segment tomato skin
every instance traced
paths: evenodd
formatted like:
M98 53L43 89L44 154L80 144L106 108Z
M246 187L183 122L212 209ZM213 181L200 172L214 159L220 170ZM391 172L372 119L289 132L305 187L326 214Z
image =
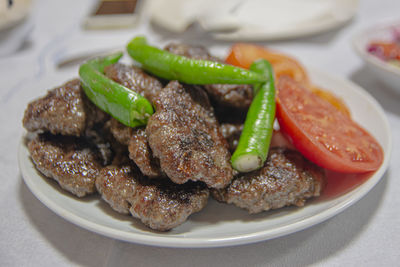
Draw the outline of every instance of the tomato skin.
M379 168L383 160L383 150L375 139L365 130L331 105L297 83L289 77L281 77L278 82L277 89L277 104L276 115L282 132L287 135L293 144L306 158L320 166L330 170L346 173L360 173L374 171Z
M286 75L291 77L298 82L329 102L341 111L350 117L350 111L341 99L329 92L312 85L305 69L297 60L286 55L278 53L264 47L252 44L240 43L236 43L231 47L231 51L226 59L227 63L244 68L249 68L253 61L262 58L267 60L272 64L277 81L280 76Z
M277 79L282 75L286 75L290 76L298 82L302 83L305 86L309 86L310 84L309 78L305 69L297 60L288 56L271 50L264 47L252 44L242 43L237 43L231 46L231 50L229 54L226 59L226 62L232 65L239 66L243 68L249 68L252 63L256 60L262 58L268 60L272 65Z

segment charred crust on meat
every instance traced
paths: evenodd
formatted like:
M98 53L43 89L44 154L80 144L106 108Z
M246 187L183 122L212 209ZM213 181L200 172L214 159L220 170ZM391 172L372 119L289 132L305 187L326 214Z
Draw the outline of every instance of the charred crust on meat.
M149 144L154 156L159 159L161 168L173 182L180 184L187 182L188 180L205 182L209 187L220 188L226 186L233 177L232 168L229 161L230 157L227 143L220 132L219 125L214 115L206 94L200 88L182 85L176 81L172 81L161 91L155 102L156 106L156 112L150 118L146 127L146 133L148 138Z
M237 175L229 186L223 189L217 190L212 190L212 196L216 199L221 202L231 203L239 207L246 209L251 213L256 213L272 209L275 209L290 205L303 206L306 199L319 196L323 186L325 174L323 170L319 167L305 159L299 152L282 148L272 148L264 167L259 170L244 174Z
M38 170L44 175L57 181L62 188L79 197L81 197L96 192L95 187L95 180L102 167L102 159L99 152L84 138L69 136L54 135L47 133L38 135L28 142L28 148L32 159Z
M96 181L96 186L102 197L116 211L126 214L130 213L134 217L139 219L150 228L161 231L167 231L183 223L191 214L199 211L206 205L209 195L209 190L204 184L191 182L181 185L177 185L166 179L148 179L133 165L130 164L126 165L114 165L104 168L101 172Z
M37 99L29 103L24 115L23 121L23 125L29 132L49 132L53 134L80 136L84 135L85 130L97 123L101 123L108 119L108 115L96 107L88 100L81 87L79 79L75 79L66 83L59 87L49 90L45 96Z

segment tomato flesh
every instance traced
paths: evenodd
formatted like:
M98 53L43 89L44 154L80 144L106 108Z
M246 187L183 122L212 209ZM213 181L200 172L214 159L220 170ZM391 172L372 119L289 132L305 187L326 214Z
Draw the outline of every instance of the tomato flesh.
M329 103L306 89L289 77L282 76L279 80L277 86L277 111L276 115L281 129L291 140L294 146L307 158L318 165L327 169L339 172L352 173L359 173L377 170L383 161L383 150L376 140L365 130Z

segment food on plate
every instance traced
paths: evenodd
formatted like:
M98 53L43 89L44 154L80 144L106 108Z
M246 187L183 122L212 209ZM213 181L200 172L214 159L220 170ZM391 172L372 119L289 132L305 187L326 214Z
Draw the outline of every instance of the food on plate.
M233 176L227 142L223 137L206 93L200 88L183 85L176 81L171 81L160 93L155 103L156 112L149 119L146 129L149 144L154 156L159 159L161 168L173 182L181 184L187 182L188 180L205 182L209 187L216 188L221 188L226 186L231 180Z
M355 141L344 139L348 148L353 149L355 145L375 140L336 108L309 90L300 96L296 94L302 85L311 86L306 72L301 66L297 69L300 84L283 75L279 76L277 96L275 92L274 75L270 64L264 60L255 62L249 70L225 64L221 60L210 55L205 48L178 44L170 44L163 50L147 45L146 40L141 37L132 39L127 48L128 53L141 64L141 68L118 63L120 53L88 61L80 67L80 80L76 79L49 91L46 96L30 102L24 115L23 125L30 132L28 146L34 164L43 175L56 180L62 188L80 197L97 192L116 211L136 217L149 227L156 230L165 231L182 224L189 216L205 207L211 191L216 200L234 204L254 213L290 205L303 206L306 200L321 195L326 171L311 161L324 166L320 158L331 160L322 149L308 151L296 145L307 140L293 125L299 126L288 118L305 115L301 113L290 114L293 110L286 111L289 102L307 97L338 118L328 129L337 127L338 122L353 123L345 129L356 129L360 138ZM379 144L373 143L373 147L378 153L374 164L351 164L340 171L362 171L375 170L382 160ZM251 158L250 164L234 169L236 153ZM281 131L273 133L276 98L279 105L278 117ZM311 114L301 118L310 118L323 125L331 123ZM281 55L271 59L274 70L279 60L288 61ZM290 136L292 145L280 132ZM295 152L292 143L300 150ZM289 60L293 66L298 62Z
M80 79L74 79L58 87L51 90L43 97L33 101L29 104L24 113L23 124L26 129L31 132L40 131L48 131L54 134L70 135L79 136L84 135L85 131L96 123L104 120L109 117L90 102L80 88Z
M169 230L181 224L186 221L188 216L203 209L207 203L209 195L209 190L204 184L190 182L183 185L178 185L166 179L159 180L149 179L143 175L140 171L131 164L121 164L117 165L110 165L102 169L96 179L96 188L104 200L116 211L126 214L130 213L134 217L140 219L143 223L153 229L164 231Z
M400 27L398 27L393 29L393 40L375 40L370 42L367 47L367 51L371 54L384 61L396 67L400 67Z
M141 127L133 128L123 125L113 118L108 121L108 125L111 132L115 139L122 144L128 147L129 154L129 158L135 162L135 163L144 175L150 178L159 178L165 176L159 165L159 161L154 158L148 143L147 134L146 136L145 128Z
M265 59L272 64L277 80L281 75L286 75L291 77L298 82L306 86L310 86L310 81L307 73L302 65L298 61L291 57L274 51L258 45L243 43L237 43L231 46L231 50L229 54L226 59L227 63L244 68L250 68L251 64L255 61L259 59Z
M135 37L127 44L127 51L132 58L139 63L144 70L149 72L158 77L170 80L177 80L184 83L193 84L217 84L221 83L234 84L252 84L266 81L266 76L261 74L257 73L233 66L213 61L198 59L191 59L184 56L177 55L161 49L148 45L145 37Z
M81 85L88 98L98 107L102 110L111 115L122 123L128 126L133 127L145 125L149 116L154 113L151 103L144 97L138 93L115 82L104 75L104 69L105 67L117 62L122 57L122 53L119 52L102 58L98 58L90 60L80 66L79 73L81 80Z
M95 187L95 181L102 167L101 153L83 137L66 136L47 134L46 133L37 136L28 142L28 148L32 158L38 170L46 176L57 181L62 188L79 197L81 197L96 192Z
M351 114L349 109L342 99L336 96L332 93L328 91L322 89L316 86L312 86L312 88L311 89L314 94L327 101L331 104L338 110L349 117L351 117Z
M268 81L254 86L255 95L249 108L241 135L237 147L232 155L231 162L233 167L240 172L247 172L259 169L263 166L267 157L272 134L275 117L275 90L274 75L272 69L272 67L268 61L262 59L257 61L256 61L250 66L250 70L259 73L265 74L269 79Z
M220 104L234 107L238 108L247 109L250 105L253 97L253 93L252 86L249 84L205 84L204 88L212 99ZM204 47L198 46L189 46L189 45L173 43L166 46L164 49L169 52L189 58L195 59L199 59L212 61L224 63L219 59L210 55L208 51Z
M383 161L383 150L379 144L367 131L362 128L350 118L332 106L329 102L323 101L317 96L289 77L283 77L278 81L277 88L277 117L281 130L288 135L296 148L308 159L324 168L340 172L355 173L373 171L377 170Z
M159 80L151 76L138 67L125 65L126 64L117 63L105 67L104 72L107 77L124 86L142 95L152 103L163 87L163 86Z
M283 54L277 52L258 45L243 43L237 43L231 46L231 50L226 59L226 62L233 65L245 68L249 68L253 62L259 59L266 59L272 64L277 81L282 76L289 76L297 82L301 84L332 104L341 111L347 114L350 114L348 107L345 104L342 99L332 94L313 85L312 84L305 69L300 62L290 56Z
M237 175L228 187L221 189L212 189L212 196L219 201L229 203L248 210L251 213L257 213L272 209L276 209L291 205L300 206L304 205L306 199L319 196L323 186L324 176L323 170L307 160L298 152L284 148L272 148L265 164L261 169L248 173L242 173Z

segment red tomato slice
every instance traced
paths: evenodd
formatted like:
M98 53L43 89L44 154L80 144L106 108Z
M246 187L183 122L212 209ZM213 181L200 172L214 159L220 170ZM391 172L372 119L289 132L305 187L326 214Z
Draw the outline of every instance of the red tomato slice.
M272 65L276 76L278 78L282 75L287 75L306 86L310 85L309 79L304 67L296 60L288 56L271 50L264 47L252 44L242 43L235 43L231 48L230 53L226 59L226 62L232 65L239 66L243 68L249 68L254 61L258 59L265 59L269 61Z
M277 86L277 118L282 131L290 138L293 144L306 158L320 166L337 172L354 173L373 171L379 168L383 160L383 150L376 140L365 130L329 103L306 89L289 77L282 76L279 80Z

